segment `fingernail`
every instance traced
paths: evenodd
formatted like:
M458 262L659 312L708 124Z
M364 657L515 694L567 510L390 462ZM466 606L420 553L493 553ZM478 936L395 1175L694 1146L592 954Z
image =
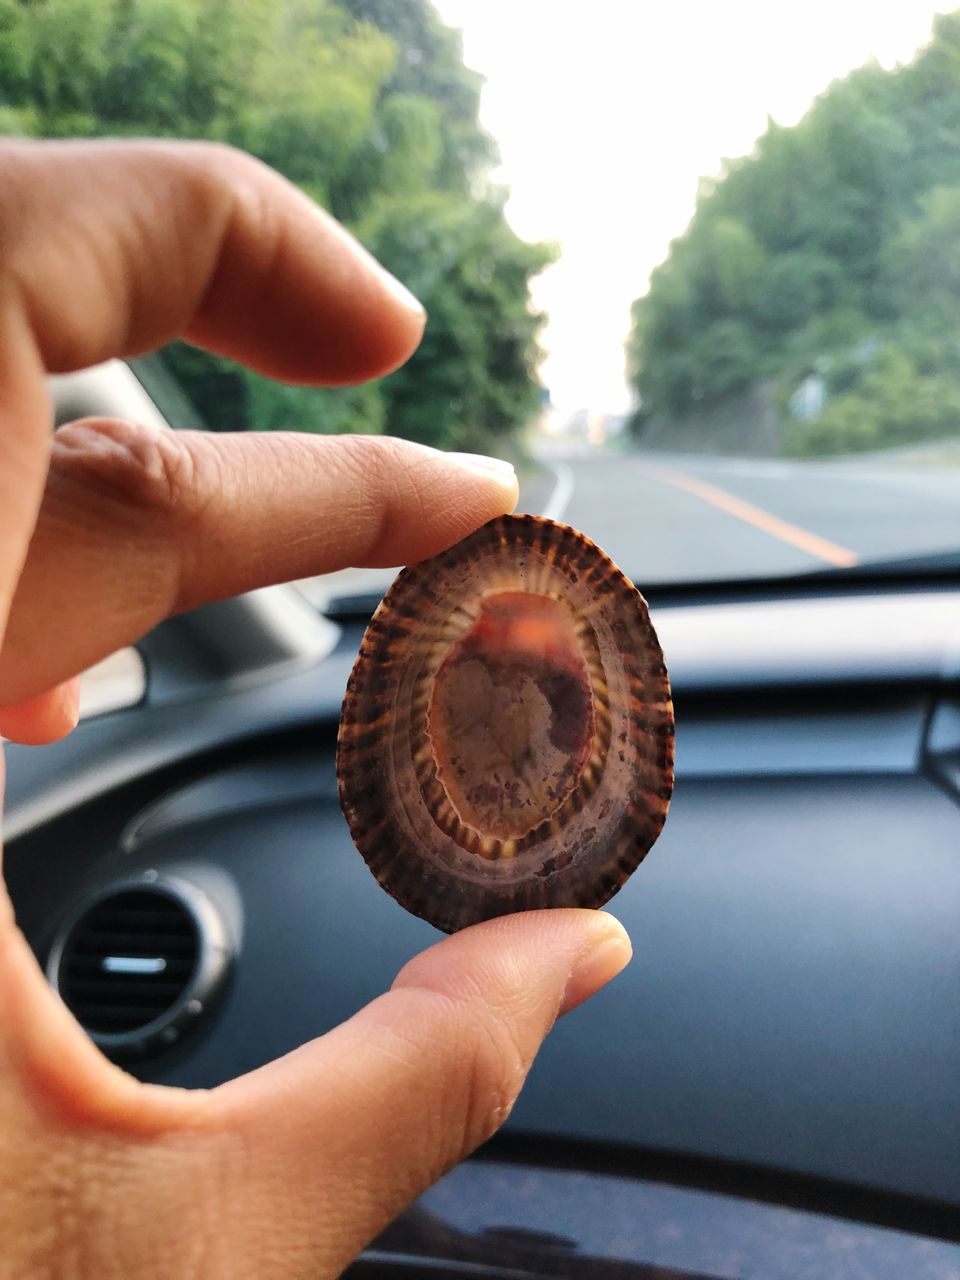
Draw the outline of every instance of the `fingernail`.
M620 973L632 958L632 947L628 936L622 925L613 916L600 911L592 925L592 934L575 960L564 993L559 1012L561 1016L577 1007Z
M505 460L490 456L467 453L458 453L452 452L442 455L447 459L470 470L488 475L492 474L504 478L515 478L515 469L513 464Z
M384 286L394 299L406 309L425 319L426 315L425 308L412 292L395 276L379 263L382 274Z

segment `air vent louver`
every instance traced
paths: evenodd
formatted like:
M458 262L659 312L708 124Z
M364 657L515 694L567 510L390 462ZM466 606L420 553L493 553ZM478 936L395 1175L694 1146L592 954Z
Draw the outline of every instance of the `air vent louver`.
M111 885L86 901L63 929L52 950L48 967L49 978L70 1010L92 1038L108 1051L142 1053L153 1048L174 1043L188 1024L204 1011L225 975L228 956L225 930L209 899L194 886L154 875L150 879Z

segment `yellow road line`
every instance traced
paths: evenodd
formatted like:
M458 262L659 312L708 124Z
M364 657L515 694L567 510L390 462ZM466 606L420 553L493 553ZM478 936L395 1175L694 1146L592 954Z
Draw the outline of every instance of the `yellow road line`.
M661 467L642 464L642 469L652 478L686 491L732 516L778 539L802 550L837 567L851 567L860 561L856 553L782 519L722 489L684 473Z

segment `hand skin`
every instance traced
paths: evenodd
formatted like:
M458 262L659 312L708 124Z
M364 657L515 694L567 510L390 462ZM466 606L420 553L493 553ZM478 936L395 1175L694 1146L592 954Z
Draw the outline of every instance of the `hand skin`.
M394 565L429 556L516 503L513 474L396 440L265 434L216 435L158 432L129 422L89 420L52 432L44 376L155 348L178 335L273 377L310 385L335 385L383 375L407 359L423 332L423 309L335 223L277 175L243 154L202 144L4 143L0 159L0 734L25 743L53 742L77 723L76 673L177 611L257 586L352 565ZM338 1029L258 1071L209 1092L143 1086L102 1058L46 984L0 892L0 1278L75 1280L291 1280L334 1276L415 1196L494 1132L511 1109L535 1054L556 1018L592 994L628 962L631 947L619 923L600 911L542 911L493 921L444 940L409 962L388 991Z

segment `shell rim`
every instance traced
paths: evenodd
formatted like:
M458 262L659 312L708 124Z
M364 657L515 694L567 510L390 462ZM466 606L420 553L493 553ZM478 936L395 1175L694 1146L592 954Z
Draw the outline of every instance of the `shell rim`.
M607 903L629 879L660 835L669 810L674 780L674 738L675 724L669 678L646 601L639 589L599 545L572 525L542 517L525 514L498 516L436 555L402 568L380 601L366 629L348 681L342 709L337 744L337 772L340 801L353 841L380 885L406 910L448 933L506 912L566 905L597 909ZM413 899L389 868L375 869L373 856L386 828L397 822L389 811L374 826L358 808L351 790L354 771L349 761L347 741L354 730L353 712L364 694L363 675L390 639L376 635L375 625L391 614L409 593L423 590L429 568L465 544L500 526L525 541L532 530L550 531L560 541L569 541L592 560L591 575L604 580L606 588L630 599L652 654L659 656L661 669L655 677L662 684L664 721L658 734L664 752L658 766L664 784L657 796L656 812L637 808L631 796L627 807L634 825L646 836L627 858L621 856L617 878L597 875L592 893L579 896L576 902L550 904L542 902L524 906L508 900L513 896L491 885L485 892L491 909L467 912L461 900L469 890L443 881L442 869L424 866L424 889ZM428 587L424 593L432 600L438 599Z

